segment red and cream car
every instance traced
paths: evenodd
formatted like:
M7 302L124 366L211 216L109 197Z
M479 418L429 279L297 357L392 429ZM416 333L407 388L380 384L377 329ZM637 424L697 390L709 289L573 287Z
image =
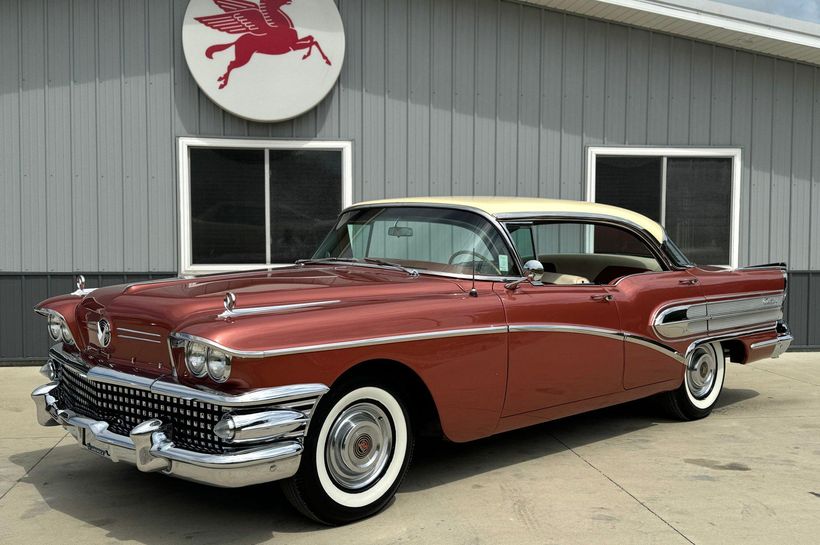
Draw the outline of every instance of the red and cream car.
M287 267L194 278L180 278L79 291L39 303L35 310L48 318L48 334L56 341L43 371L52 381L32 392L40 424L64 426L84 448L111 460L134 463L139 469L229 488L283 479L285 493L302 512L323 523L342 524L376 513L388 503L406 474L417 432L433 430L458 443L656 394L676 418L695 419L709 415L723 387L726 359L743 364L782 354L792 339L782 321L786 276L783 264L739 269L692 265L656 222L624 209L575 201L491 197L485 198L416 198L363 203L346 209L313 257Z

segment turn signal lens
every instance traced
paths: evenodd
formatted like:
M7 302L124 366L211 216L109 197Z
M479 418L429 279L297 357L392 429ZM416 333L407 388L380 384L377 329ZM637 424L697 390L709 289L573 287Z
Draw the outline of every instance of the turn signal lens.
M190 342L186 345L185 354L185 359L188 370L196 377L203 377L207 373L206 369L206 365L208 349L204 344L194 342Z
M230 372L230 357L222 351L211 348L208 350L207 365L207 372L211 379L217 382L224 382L229 378Z
M62 337L62 320L57 316L51 313L48 317L48 325L47 323L49 337L55 341L60 341Z

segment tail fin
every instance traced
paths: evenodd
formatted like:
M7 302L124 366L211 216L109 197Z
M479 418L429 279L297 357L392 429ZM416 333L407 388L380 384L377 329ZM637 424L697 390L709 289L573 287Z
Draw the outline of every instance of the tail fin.
M205 54L208 59L213 59L213 54L224 50L229 48L233 46L237 42L230 42L232 43L214 45L207 48Z

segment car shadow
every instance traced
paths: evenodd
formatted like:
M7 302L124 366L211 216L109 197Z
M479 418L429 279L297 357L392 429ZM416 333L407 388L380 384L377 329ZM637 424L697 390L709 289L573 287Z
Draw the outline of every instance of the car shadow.
M649 428L659 424L674 424L679 421L666 417L655 397L631 402L512 431L467 443L454 443L438 440L422 440L417 446L414 463L402 489L406 491L419 491L546 456ZM717 411L760 395L756 390L724 388L715 406Z
M51 509L106 531L106 538L112 540L131 540L152 545L185 541L220 543L257 543L271 539L278 533L296 533L326 529L293 510L275 483L238 489L219 489L153 474L140 473L131 466L104 462L66 439L50 452L15 454L9 459L19 465L37 455L45 458L21 482L34 486L43 501L35 501L19 516L29 520ZM415 459L399 493L426 490L527 461L672 421L658 416L662 414L652 398L599 410L466 443L453 443L439 439L424 439L418 443ZM726 388L717 405L722 408L759 396L757 391Z

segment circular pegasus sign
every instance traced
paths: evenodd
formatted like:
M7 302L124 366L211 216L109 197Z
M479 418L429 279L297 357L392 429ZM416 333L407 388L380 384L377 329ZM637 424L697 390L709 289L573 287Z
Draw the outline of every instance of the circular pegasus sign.
M186 11L182 34L184 54L190 70L200 88L218 105L237 116L256 121L272 122L291 119L313 108L329 93L339 76L345 52L345 38L341 18L333 0L191 0Z

